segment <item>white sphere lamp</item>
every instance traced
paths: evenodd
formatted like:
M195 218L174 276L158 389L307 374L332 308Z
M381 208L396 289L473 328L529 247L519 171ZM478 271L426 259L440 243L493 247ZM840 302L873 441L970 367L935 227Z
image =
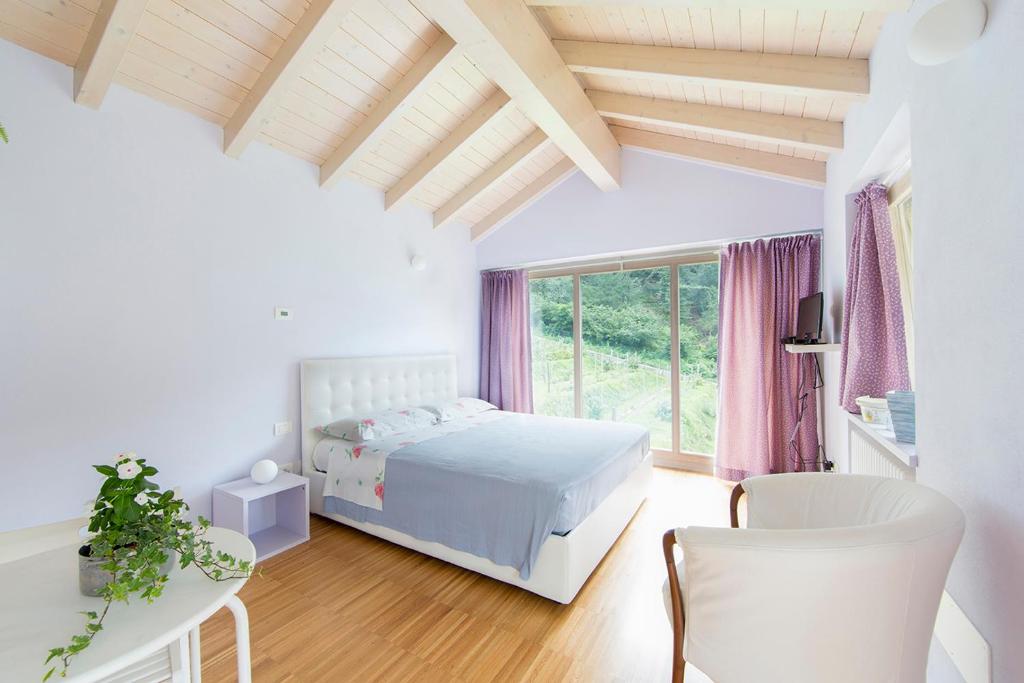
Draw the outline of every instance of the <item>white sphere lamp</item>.
M982 0L945 0L923 14L911 30L908 43L908 54L914 62L926 66L938 65L950 61L965 50L982 35L987 21L987 9Z
M427 266L427 261L423 256L416 254L411 257L410 262L410 266L414 271L421 272L425 270Z
M266 484L274 480L278 473L279 468L275 461L268 459L263 459L254 464L250 472L251 479L258 484Z

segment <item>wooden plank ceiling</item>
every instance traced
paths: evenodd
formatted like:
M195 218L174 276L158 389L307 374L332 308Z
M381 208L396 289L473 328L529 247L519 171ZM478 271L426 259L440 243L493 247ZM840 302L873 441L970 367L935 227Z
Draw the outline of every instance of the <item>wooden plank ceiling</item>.
M76 68L75 98L96 107L111 80L225 127L225 151L237 157L253 139L320 166L323 185L343 175L386 191L386 207L410 200L434 213L436 226L458 221L477 227L473 238L480 238L577 165L604 190L618 186L618 162L607 145L637 146L802 182L823 183L825 158L842 144L841 124L850 105L867 94L867 59L887 11L905 10L907 0L763 0L643 3L584 0L576 7L515 0L0 0L0 37Z

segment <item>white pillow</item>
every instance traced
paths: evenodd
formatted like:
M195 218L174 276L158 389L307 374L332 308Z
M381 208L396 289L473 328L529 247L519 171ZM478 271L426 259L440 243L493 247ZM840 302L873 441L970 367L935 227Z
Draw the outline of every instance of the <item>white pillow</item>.
M342 419L320 427L319 431L328 435L354 442L369 441L438 424L438 416L419 407L399 410L387 410L362 416L356 416Z
M451 420L479 414L491 410L498 410L497 406L478 398L464 397L437 405L428 405L423 408L433 414L441 422L447 422Z

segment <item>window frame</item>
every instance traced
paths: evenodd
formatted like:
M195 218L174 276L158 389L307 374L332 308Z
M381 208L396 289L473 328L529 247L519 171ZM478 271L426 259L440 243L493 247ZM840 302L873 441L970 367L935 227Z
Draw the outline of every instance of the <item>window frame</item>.
M613 261L583 263L575 266L560 265L528 269L529 280L556 277L572 276L573 288L573 399L575 418L581 418L583 414L583 360L581 275L589 275L666 267L670 268L670 317L672 353L670 358L672 426L672 450L651 448L656 464L706 473L713 472L714 455L681 451L680 374L679 344L680 340L679 266L709 263L720 263L720 249L711 250L666 256L624 258Z
M913 274L912 269L904 273L903 261L897 257L901 291L901 301L904 317L905 340L908 370L912 387L916 387L916 380L914 310ZM900 241L906 239L907 235L897 235L897 232L902 232L904 205L913 198L913 189L911 171L908 160L903 171L889 186L887 199L890 216L891 229L896 249L898 250ZM906 244L912 262L912 240ZM913 223L912 218L908 226L913 232Z

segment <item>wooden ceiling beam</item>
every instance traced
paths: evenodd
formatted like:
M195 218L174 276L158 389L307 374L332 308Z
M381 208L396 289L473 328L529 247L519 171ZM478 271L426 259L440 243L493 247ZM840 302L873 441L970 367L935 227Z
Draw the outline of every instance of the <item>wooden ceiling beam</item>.
M95 109L99 108L145 12L146 0L103 0L93 22L74 67L73 84L73 96L76 103Z
M730 10L750 9L761 10L807 10L812 11L833 10L892 13L908 10L914 0L829 0L825 3L820 0L572 0L571 5L576 6L594 8L624 6L628 7ZM526 0L526 4L532 6L564 6L567 0Z
M224 127L224 152L236 159L257 136L264 124L270 120L282 96L308 67L338 29L341 21L355 3L354 0L314 0L303 14L284 42Z
M510 106L511 101L507 94L498 90L482 105L473 111L464 121L385 193L385 210L391 209L404 199L412 194L447 160L467 148L481 130Z
M588 90L587 93L595 107L602 115L624 120L732 136L752 141L796 146L806 149L828 153L843 150L843 123L738 109L729 107L713 106L601 91Z
M502 182L536 154L548 139L544 132L538 129L522 141L450 199L434 213L434 227L439 228L453 220L459 211L485 192Z
M505 222L527 207L574 172L577 168L570 158L564 158L510 198L471 228L471 238L473 242L477 242L492 233Z
M530 9L520 0L419 0L417 5L423 10L465 49L482 71L510 96L517 107L543 131L601 189L610 190L619 188L620 149L601 116L596 112L580 86L554 48L548 36Z
M868 60L798 55L767 54L750 52L560 40L553 40L553 45L572 72L626 78L681 82L769 91L801 96L864 99L869 93Z
M353 167L364 153L375 147L393 126L415 102L462 54L451 37L442 34L430 48L401 79L383 100L374 107L360 125L346 137L339 147L329 157L320 168L320 182L322 187L329 187Z
M611 129L621 145L670 155L726 168L743 170L780 179L821 187L825 184L825 162L810 160L757 151L731 145L708 142L613 125Z

